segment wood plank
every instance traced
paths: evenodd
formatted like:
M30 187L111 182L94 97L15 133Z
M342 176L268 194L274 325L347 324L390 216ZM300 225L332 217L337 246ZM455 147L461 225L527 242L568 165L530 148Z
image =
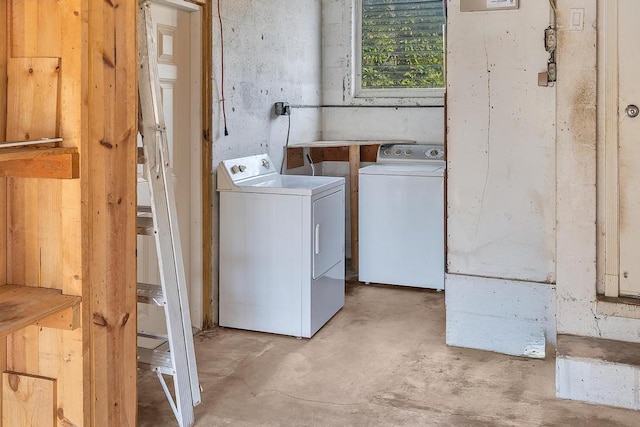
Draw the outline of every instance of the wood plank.
M371 139L369 140L325 140L291 144L289 146L290 148L305 147L339 147L357 145L369 145L392 144L415 144L416 140L381 140Z
M319 163L325 161L325 153L324 148L317 148L313 147L309 149L310 155L311 156L314 163ZM348 161L348 157L344 160Z
M198 0L204 4L201 12L202 22L202 58L201 62L202 70L201 84L202 88L202 124L203 128L202 149L202 236L203 288L202 292L203 316L203 329L209 329L213 327L217 318L217 302L214 302L213 277L214 250L213 241L213 191L212 187L213 167L213 146L212 142L213 122L213 90L212 86L213 78L213 63L212 54L213 50L212 1Z
M8 54L7 25L7 0L0 0L0 140L6 140L6 117L7 95L7 58ZM6 271L7 251L7 194L6 190L7 184L6 179L0 177L0 285L7 283ZM5 369L6 348L4 339L0 339L0 372ZM0 419L2 419L1 404L0 406ZM2 399L2 394L0 390L0 402Z
M356 145L349 146L349 169L350 187L349 191L350 199L350 219L351 251L351 272L357 272L359 268L359 233L358 231L359 205L358 197L359 193L359 180L358 173L360 166L360 146Z
M6 343L6 338L0 338L0 372L4 372L6 369L6 350L7 352ZM1 403L3 400L3 387L0 386L0 420L4 419L3 418L2 404ZM2 3L0 0L0 7L2 7Z
M67 309L78 305L81 301L81 297L65 295L59 291L54 289L14 285L5 285L0 287L0 338L34 324L43 319Z
M311 148L311 156L315 163L318 163L322 161L349 161L349 146L345 146L343 147L315 147ZM375 162L377 159L377 152L379 145L360 145L360 162Z
M46 148L0 148L0 162L18 160L24 160L41 159L50 156L72 155L78 153L78 149L73 147L48 147Z
M24 57L61 57L61 4L60 0L10 0L11 8L11 16L9 29L11 36L11 56L15 58Z
M86 207L86 215L83 219L83 277L91 286L87 301L90 319L89 352L91 372L90 425L135 425L137 408L136 371L136 318L137 314L136 267L136 222L137 140L137 83L136 79L137 59L137 2L118 2L116 8L112 2L93 2L88 2L88 32L90 36L88 50L87 114L88 132L87 138L83 138L81 175L82 197Z
M7 66L7 131L6 140L19 141L54 137L57 136L57 117L60 64L59 58L9 58Z
M293 169L304 166L304 161L303 148L287 148L287 170Z
M41 348L49 350L41 352L39 364L42 375L56 378L61 385L58 390L58 422L59 426L90 425L91 375L89 349L91 344L89 332L89 304L81 304L80 312L81 328L71 331L64 329L42 329L39 337ZM58 107L58 136L63 138L63 147L74 147L81 153L82 139L87 137L86 123L87 119L87 58L88 34L86 24L88 2L83 0L67 0L60 3L62 24L61 32L62 44ZM47 257L47 262L54 262L55 258L59 259L61 288L67 295L84 295L85 300L89 300L90 285L84 278L82 245L83 231L82 219L83 207L81 196L81 184L79 180L57 180L60 206L57 215L61 240L58 244L58 257Z
M350 161L350 146L343 146L341 147L330 147L314 148L314 151L318 150L322 150L322 161ZM314 161L315 161L316 157L314 155Z
M80 304L74 306L53 314L38 321L35 324L42 327L49 328L67 330L75 330L80 327Z
M372 163L377 161L377 154L379 147L379 145L368 145L366 146L361 146L360 152L360 156L361 162L372 162Z
M3 412L2 425L7 426L36 427L54 427L58 424L56 420L57 398L57 385L55 379L27 375L11 372L3 372L2 379L3 398L2 402Z
M8 43L7 36L8 32L7 27L7 0L1 0L0 3L0 140L6 140L6 129L7 85L7 69L8 47Z
M0 152L0 176L7 177L40 178L59 179L74 179L79 177L79 156L77 152L55 155L39 156L35 158L2 161Z

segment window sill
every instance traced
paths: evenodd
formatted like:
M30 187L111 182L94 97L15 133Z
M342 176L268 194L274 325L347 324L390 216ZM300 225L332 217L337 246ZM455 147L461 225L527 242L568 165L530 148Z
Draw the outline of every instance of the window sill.
M347 100L344 106L357 107L429 107L444 107L444 94L443 96L421 97L402 97L360 96L353 97Z

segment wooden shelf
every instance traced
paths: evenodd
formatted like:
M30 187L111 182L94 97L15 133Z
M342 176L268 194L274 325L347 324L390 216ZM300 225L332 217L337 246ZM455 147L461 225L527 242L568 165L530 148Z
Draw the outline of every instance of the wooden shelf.
M31 325L39 325L45 327L74 330L79 324L79 304L82 297L65 295L60 290L47 288L12 285L2 285L0 289L0 338Z
M21 148L0 148L0 177L42 178L69 179L74 179L79 177L79 156L77 148L69 147L25 147Z

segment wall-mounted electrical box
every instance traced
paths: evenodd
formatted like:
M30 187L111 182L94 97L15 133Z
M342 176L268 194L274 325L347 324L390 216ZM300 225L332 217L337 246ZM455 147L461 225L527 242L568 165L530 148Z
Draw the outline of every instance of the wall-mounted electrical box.
M519 5L519 0L460 0L460 8L461 12L484 11L488 11L510 9L518 9Z

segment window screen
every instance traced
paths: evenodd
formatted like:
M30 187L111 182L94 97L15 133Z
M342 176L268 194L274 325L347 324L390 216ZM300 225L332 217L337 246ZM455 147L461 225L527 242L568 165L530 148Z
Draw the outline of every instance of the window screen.
M445 7L442 0L362 0L361 51L361 64L362 70L361 89L444 88L444 40L443 27L445 23Z

